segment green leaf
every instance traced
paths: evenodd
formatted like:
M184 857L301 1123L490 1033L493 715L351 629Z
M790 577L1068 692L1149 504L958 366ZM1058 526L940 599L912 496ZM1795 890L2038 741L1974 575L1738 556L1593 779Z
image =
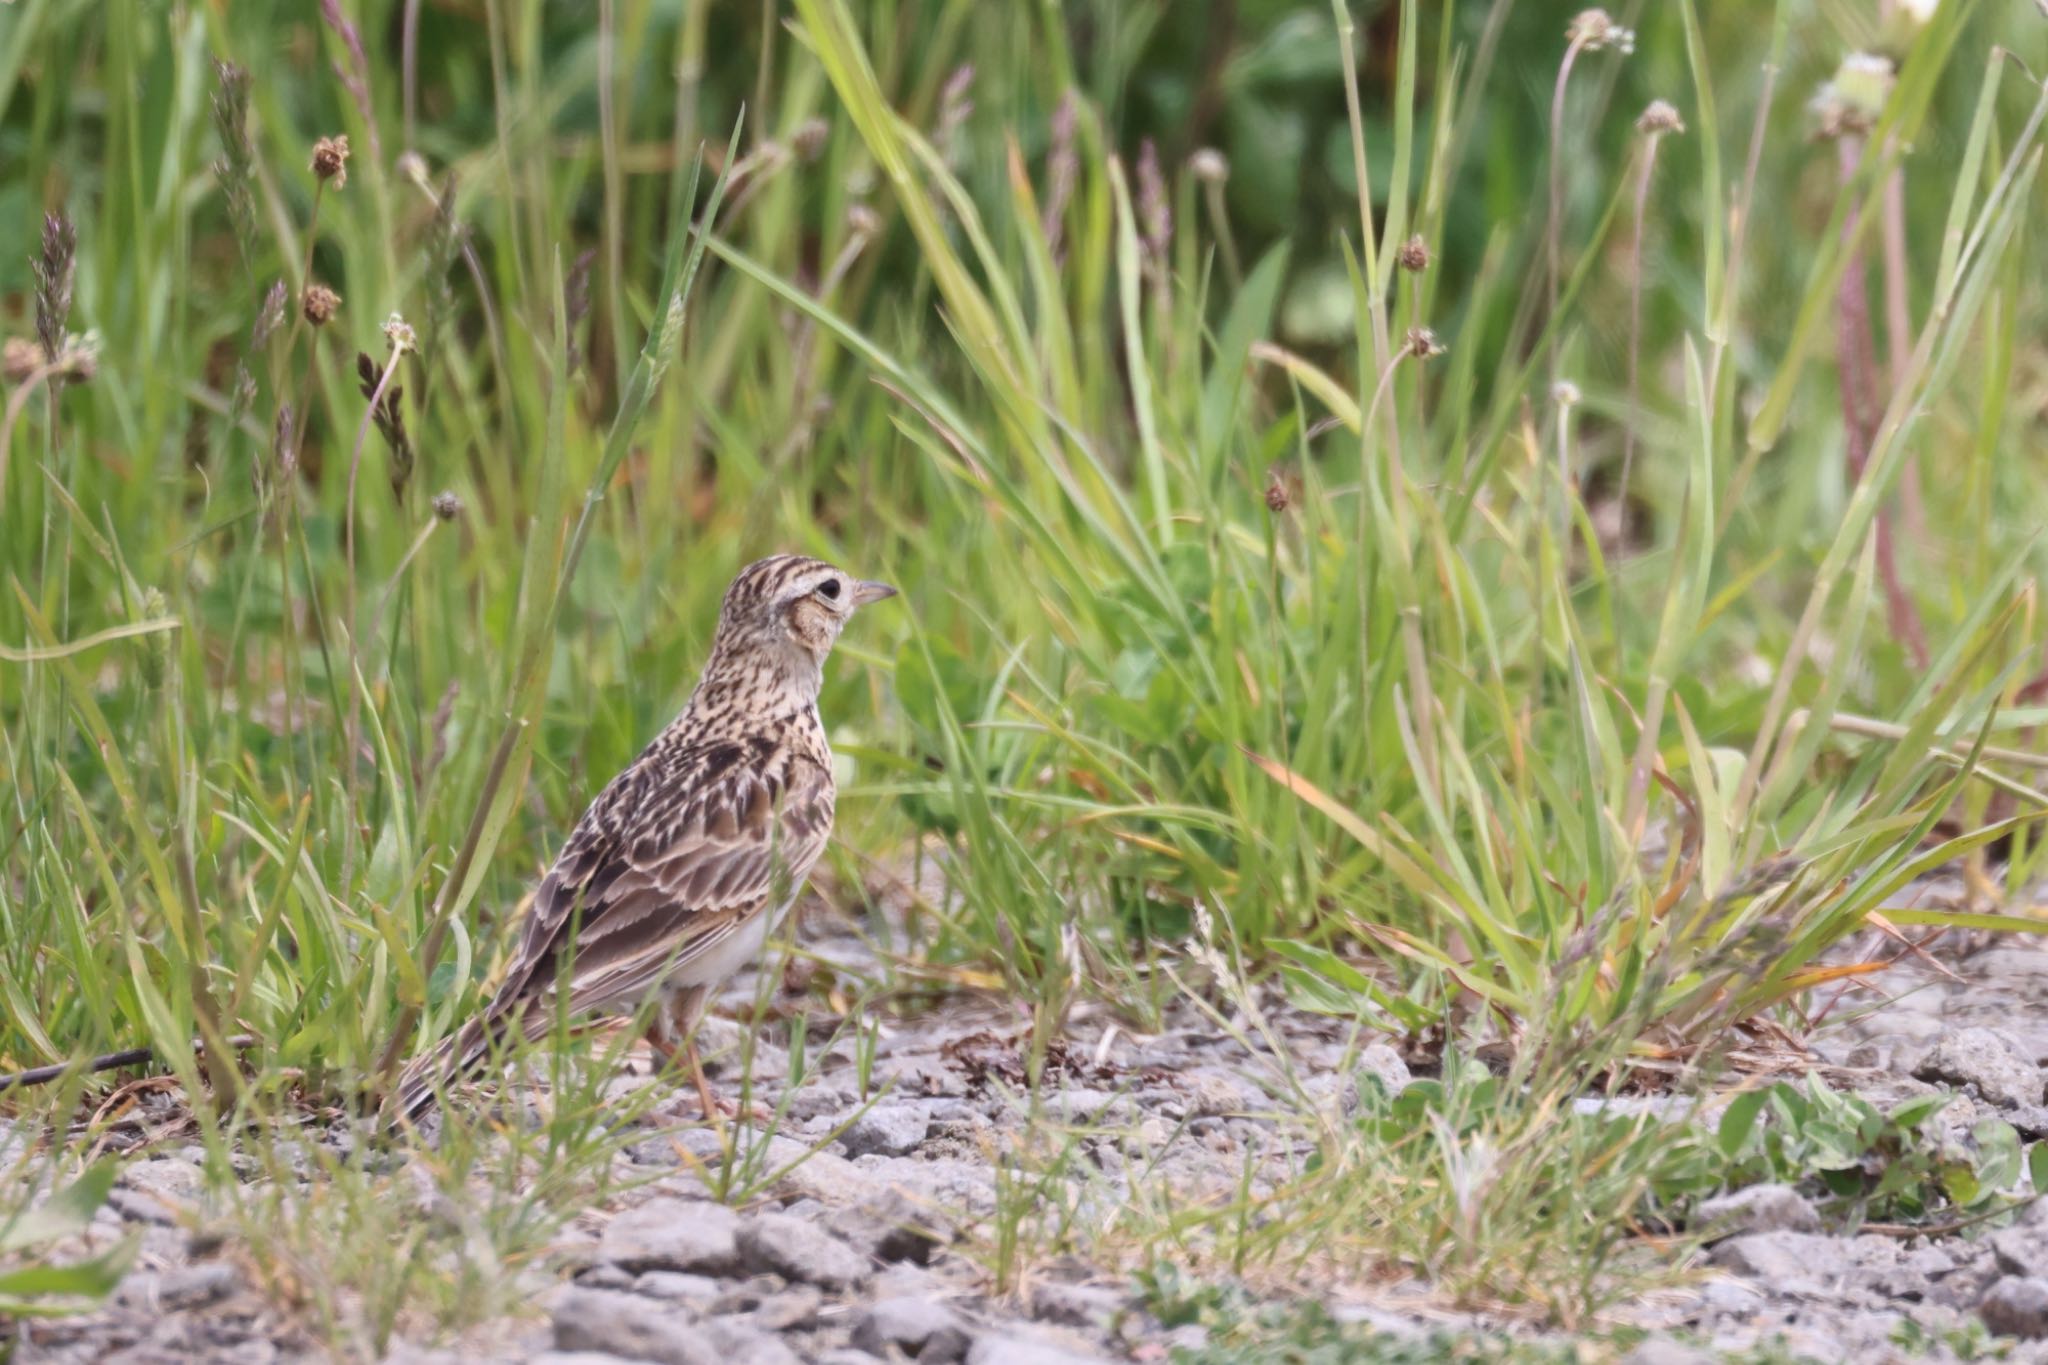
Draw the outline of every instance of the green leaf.
M1717 1129L1716 1142L1724 1158L1734 1160L1747 1144L1758 1117L1771 1093L1766 1089L1753 1089L1739 1094L1733 1098L1724 1112Z
M0 1232L0 1253L11 1253L76 1234L84 1229L107 1198L117 1173L117 1162L102 1161L89 1169L74 1182L22 1216L13 1224Z

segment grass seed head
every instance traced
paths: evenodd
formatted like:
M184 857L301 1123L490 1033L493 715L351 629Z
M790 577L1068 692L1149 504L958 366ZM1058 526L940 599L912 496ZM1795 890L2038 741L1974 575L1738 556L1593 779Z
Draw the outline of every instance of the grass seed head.
M1420 234L1412 236L1403 243L1397 252L1397 262L1403 270L1418 274L1427 270L1432 258L1427 243Z
M1199 181L1206 184L1222 184L1227 182L1230 170L1228 160L1222 152L1214 148L1204 147L1191 154L1188 163L1189 172Z
M311 169L318 181L332 183L336 191L345 188L347 177L347 163L350 153L349 143L346 134L319 138L314 145L311 160Z
M171 640L169 631L156 631L145 637L140 657L140 672L146 688L154 692L162 686L167 675L171 652ZM144 591L140 605L141 619L145 621L160 619L168 614L168 604L164 594L157 587L151 586Z
M1658 99L1652 101L1645 109L1636 122L1637 131L1648 136L1656 136L1668 133L1684 133L1685 127L1678 110L1666 100Z
M36 333L47 359L55 363L63 353L66 327L71 306L75 267L76 231L70 220L61 213L44 215L40 252L34 263Z
M252 329L249 349L252 354L262 351L283 322L289 289L281 278L274 282L267 292ZM338 307L339 301L336 297L335 302Z
M806 164L815 163L822 153L829 138L830 126L823 118L814 116L803 121L791 136L790 143L800 161Z
M460 497L451 491L444 490L433 497L431 506L435 517L442 522L450 522L459 517L464 510L464 506Z
M8 337L0 346L0 376L10 385L22 384L45 362L40 344L23 337Z
M322 327L334 317L343 301L339 294L324 284L315 283L308 286L303 293L301 303L302 314L307 322L315 327Z
M1814 119L1818 139L1832 140L1845 136L1858 136L1869 131L1882 115L1895 82L1895 70L1889 58L1860 52L1845 57L1833 78L1819 89L1808 108Z
M1415 327L1408 330L1404 348L1407 354L1416 359L1428 359L1443 354L1446 348L1441 344L1432 330L1426 327Z
M1576 15L1567 27L1567 37L1570 42L1587 51L1614 50L1624 55L1634 52L1635 32L1619 24L1604 8L1589 8Z

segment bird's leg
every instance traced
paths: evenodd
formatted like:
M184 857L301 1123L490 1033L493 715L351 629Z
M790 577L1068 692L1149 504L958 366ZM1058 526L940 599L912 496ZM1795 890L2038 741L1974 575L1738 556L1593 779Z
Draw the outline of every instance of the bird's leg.
M721 1125L724 1114L730 1112L712 1094L702 1066L693 1031L682 1049L706 1119L716 1125Z

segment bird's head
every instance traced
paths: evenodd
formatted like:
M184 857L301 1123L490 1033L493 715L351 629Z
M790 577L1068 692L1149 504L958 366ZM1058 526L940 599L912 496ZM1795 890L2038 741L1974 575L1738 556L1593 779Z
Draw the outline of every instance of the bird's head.
M736 576L724 597L714 655L725 655L738 651L801 657L815 669L821 666L848 620L863 605L895 595L897 589L882 583L857 579L827 562L800 556L778 555L751 563Z

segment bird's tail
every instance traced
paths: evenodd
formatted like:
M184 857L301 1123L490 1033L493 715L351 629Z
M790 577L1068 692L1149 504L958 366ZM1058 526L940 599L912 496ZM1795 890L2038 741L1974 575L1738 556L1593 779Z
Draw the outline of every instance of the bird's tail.
M401 1074L395 1091L385 1108L385 1127L394 1133L420 1120L435 1107L441 1095L478 1072L503 1040L520 1029L517 1012L491 1008L442 1041L436 1048L411 1062Z

